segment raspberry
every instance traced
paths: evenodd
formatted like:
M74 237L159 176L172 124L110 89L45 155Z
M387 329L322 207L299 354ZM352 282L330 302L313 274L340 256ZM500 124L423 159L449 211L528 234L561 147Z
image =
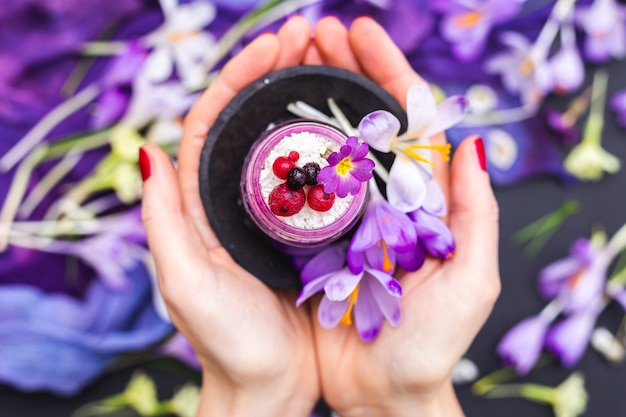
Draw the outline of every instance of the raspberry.
M320 170L319 164L315 162L310 162L303 165L303 169L306 175L306 179L305 184L312 186L318 184L317 176Z
M289 159L294 162L294 163L298 161L300 157L299 153L295 151L291 151L288 156Z
M301 189L305 185L306 179L306 175L305 171L301 168L297 167L293 167L287 174L286 182L290 189L295 191Z
M306 198L304 191L302 189L296 190L292 190L284 183L275 187L270 193L268 201L270 209L276 216L288 217L297 214L304 206Z
M289 171L295 166L295 163L287 157L279 156L274 162L272 166L273 171L276 176L280 179L285 180Z
M319 184L310 188L308 192L307 199L309 205L312 209L316 211L323 212L330 210L333 205L335 198L335 193L326 193L323 188L323 184Z

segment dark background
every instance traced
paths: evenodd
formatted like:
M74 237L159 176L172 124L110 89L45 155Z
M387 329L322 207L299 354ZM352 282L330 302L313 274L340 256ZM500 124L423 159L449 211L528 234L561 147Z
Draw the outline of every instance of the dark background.
M537 272L545 265L566 255L572 242L579 237L588 237L593 227L603 226L610 237L626 220L626 196L624 192L626 181L626 166L618 174L606 177L599 182L567 185L545 177L495 190L500 206L500 267L502 282L502 293L491 316L466 355L478 365L482 376L500 368L500 363L495 353L495 346L506 331L523 318L538 313L545 304L535 289ZM173 361L161 359L145 361L139 364L111 371L86 388L80 395L66 399L42 393L32 394L20 393L7 388L0 388L0 417L68 417L81 405L122 392L136 367L142 369L154 378L158 385L160 398L168 398L189 379L199 383L199 376ZM590 398L585 416L596 417L626 416L626 364L611 366L597 353L589 348L580 363L569 371L555 363L530 373L527 377L516 380L557 386L576 369L584 373ZM524 254L523 249L511 243L511 234L558 207L568 199L576 199L580 205L580 212L565 222L537 256L530 258ZM457 391L467 417L540 417L553 415L550 407L516 399L484 399L473 396L468 386L458 386ZM616 125L614 115L607 108L603 143L605 148L626 163L626 131ZM624 316L621 308L613 302L600 317L599 324L615 332ZM612 74L609 84L611 91L626 88L626 80L619 76L623 71L624 63L614 63L609 66Z

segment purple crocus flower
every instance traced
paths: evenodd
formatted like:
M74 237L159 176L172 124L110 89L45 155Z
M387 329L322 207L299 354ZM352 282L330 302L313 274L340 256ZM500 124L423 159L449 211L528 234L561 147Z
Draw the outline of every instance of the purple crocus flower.
M505 0L453 0L431 1L431 8L444 14L440 27L441 35L444 39L452 44L452 51L457 59L464 61L473 60L483 52L489 34L493 26L504 22L516 15L521 7L521 2L512 2Z
M424 260L424 254L416 252L417 234L409 217L404 213L396 209L384 199L374 181L369 181L370 200L363 219L355 233L349 245L347 257L350 268L353 273L362 273L366 259L372 267L392 274L397 261L404 269L411 271L417 270L422 264Z
M433 174L432 151L439 152L445 161L449 160L450 144L430 145L430 137L442 132L460 122L469 108L468 100L463 96L450 96L438 105L429 86L424 83L418 83L410 87L407 93L407 111L408 127L405 133L399 135L401 125L398 119L391 113L384 110L375 111L366 115L359 123L358 128L361 138L373 148L381 152L393 152L396 157L390 170L386 189L389 202L395 208L406 213L416 210L424 203L426 196L426 184Z
M577 23L585 32L587 36L585 39L584 50L586 57L593 62L604 62L611 58L620 59L626 56L626 9L614 0L596 0L589 6L580 6L576 8L575 19Z
M523 103L537 105L545 94L550 91L552 84L550 70L545 57L541 54L531 54L531 50L536 47L524 36L515 32L504 32L500 37L501 42L507 46L510 50L496 54L486 62L484 70L488 73L501 75L503 84L506 90L513 94L520 94Z
M382 329L385 319L393 326L397 326L401 318L401 312L399 298L402 294L400 283L387 273L366 266L360 273L354 274L346 267L340 270L323 275L311 281L305 285L296 302L297 307L317 292L325 291L318 309L318 318L320 325L326 328L332 328L341 323L351 325L353 320L360 338L367 343L373 341Z
M359 143L357 137L352 136L347 139L346 145L341 146L340 150L329 155L328 160L329 165L321 169L318 175L318 181L324 185L324 191L329 194L334 192L338 197L343 198L349 194L356 195L359 191L362 183L367 181L373 177L373 170L375 163L370 159L366 158L370 147L365 143Z
M626 127L626 90L621 90L616 93L611 97L610 104L611 109L616 112L617 118L618 123L624 127Z
M409 214L409 216L413 221L418 238L418 245L424 250L432 256L443 259L447 259L452 257L455 251L455 243L454 238L447 225L436 216L421 208Z
M569 368L575 365L582 357L589 343L590 338L599 314L603 311L603 303L601 298L595 298L596 302L584 309L577 311L552 327L546 337L546 347L560 359L563 365Z
M558 297L563 305L564 311L571 312L586 308L604 289L608 264L605 254L593 246L591 241L584 239L578 239L571 247L569 256L551 263L541 270L539 274L539 292L547 298Z
M514 366L517 373L521 375L525 375L532 369L538 358L543 348L546 335L551 321L545 314L540 314L524 319L508 331L500 341L496 348L497 353L503 360L506 365Z
M565 25L561 30L561 47L559 51L549 59L548 64L551 77L551 89L560 94L568 93L576 90L583 84L585 73L584 64L577 48L573 25Z

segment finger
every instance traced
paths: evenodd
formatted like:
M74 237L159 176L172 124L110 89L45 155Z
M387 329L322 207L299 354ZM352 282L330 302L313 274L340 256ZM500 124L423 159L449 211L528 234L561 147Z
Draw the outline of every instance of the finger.
M226 64L215 81L203 94L191 109L185 120L184 131L178 154L178 174L183 204L193 221L207 246L212 247L217 246L218 242L207 222L199 194L198 173L200 154L209 130L221 111L238 92L246 86L272 70L276 64L279 56L279 40L274 34L263 34L252 42Z
M383 27L369 17L361 17L356 19L350 27L349 36L350 43L356 58L365 75L384 88L406 109L407 92L410 87L417 83L426 83L426 81L415 72L402 52L388 35ZM449 197L449 167L438 152L433 152L434 172L435 179L441 187L445 197ZM430 138L431 144L446 144L447 140L444 134L437 134Z
M320 56L324 64L332 66L338 67L358 73L362 73L361 69L350 44L348 31L344 25L335 16L329 16L320 20L317 24L315 30L315 43Z
M298 65L302 63L308 48L311 43L311 27L307 19L299 15L293 15L279 30L277 35L280 45L280 54L274 68L276 70Z
M364 74L381 86L397 99L402 106L406 109L406 93L411 85L425 82L412 68L400 49L395 45L382 26L369 17L360 17L353 22L349 31L349 41L355 56Z
M483 142L478 136L465 139L456 150L451 169L451 187L450 228L456 240L456 254L449 264L451 271L450 277L460 276L466 281L467 289L475 289L478 293L497 296L499 292L498 253L498 206L492 190L487 172L484 170L485 162Z
M197 235L190 230L191 228L184 215L180 190L178 184L176 171L169 158L158 146L147 144L140 149L140 162L144 178L142 202L142 219L146 230L149 247L155 258L159 272L159 279L170 276L181 277L181 265L186 265L185 256L193 256L201 246L194 239Z
M323 65L324 63L318 50L314 42L311 42L305 53L303 60L303 65Z

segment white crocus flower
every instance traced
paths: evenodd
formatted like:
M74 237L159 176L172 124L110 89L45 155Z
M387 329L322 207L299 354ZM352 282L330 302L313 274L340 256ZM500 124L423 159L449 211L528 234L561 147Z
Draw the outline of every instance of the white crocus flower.
M215 6L210 3L198 1L182 5L177 4L176 0L160 0L161 5L166 21L157 29L144 38L147 45L154 48L144 64L149 79L154 82L162 82L168 79L176 66L177 72L183 84L190 89L195 89L202 84L206 76L203 61L210 52L215 50L216 41L210 33L202 31L214 18L216 14Z
M431 150L440 152L445 160L449 159L450 145L430 145L430 138L435 135L444 131L460 121L468 110L468 100L462 96L451 96L437 106L433 93L427 85L421 83L412 86L408 91L407 104L408 130L402 135L398 135L401 126L399 120L389 112L382 110L368 114L362 119L358 127L361 138L371 147L382 152L394 152L396 157L390 171L387 186L387 194L389 203L398 210L405 212L411 212L421 207L427 195L427 183L432 176Z

